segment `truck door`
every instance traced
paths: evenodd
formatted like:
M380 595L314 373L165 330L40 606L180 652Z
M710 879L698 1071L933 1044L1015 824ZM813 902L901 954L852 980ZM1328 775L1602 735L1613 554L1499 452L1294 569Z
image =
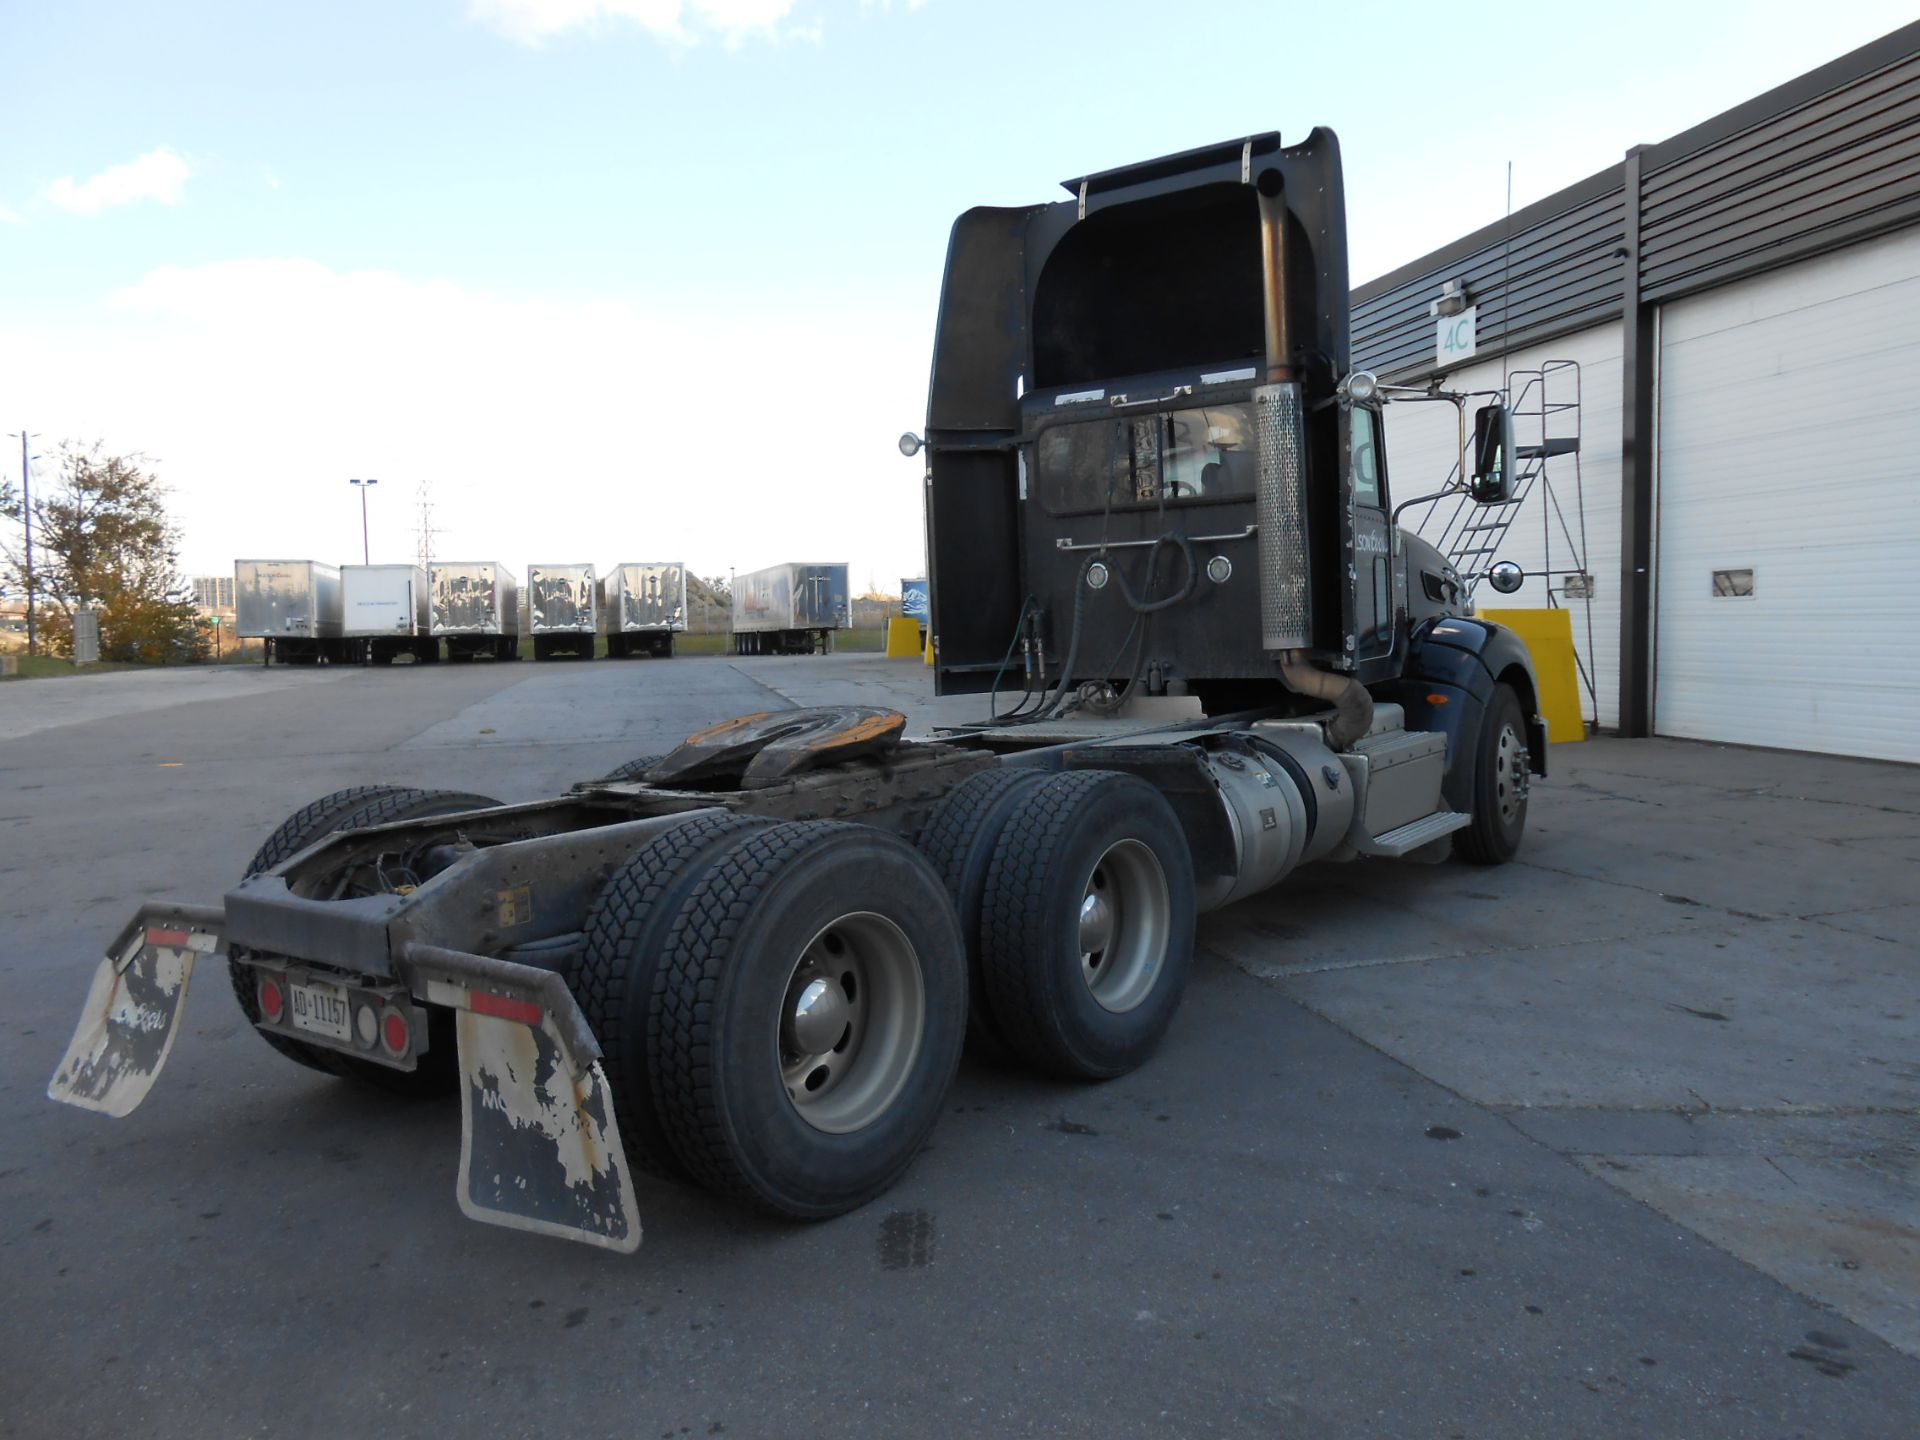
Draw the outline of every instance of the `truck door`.
M1377 411L1359 406L1347 408L1348 436L1347 454L1352 501L1351 552L1355 660L1363 661L1391 653L1395 635L1391 553L1381 421Z

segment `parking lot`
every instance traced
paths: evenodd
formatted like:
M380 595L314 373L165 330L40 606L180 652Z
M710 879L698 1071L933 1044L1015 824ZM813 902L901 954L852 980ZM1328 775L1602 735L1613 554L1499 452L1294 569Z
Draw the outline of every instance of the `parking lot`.
M851 657L333 670L204 670L17 683L0 690L0 919L0 1253L9 1299L0 1321L0 1436L463 1434L663 1435L1910 1436L1920 1431L1920 968L1915 961L1920 773L1908 767L1652 740L1556 746L1519 861L1496 870L1374 862L1313 868L1268 895L1202 920L1196 979L1166 1047L1141 1071L1105 1086L1066 1085L968 1062L929 1148L900 1186L868 1209L813 1227L775 1223L643 1178L644 1247L631 1259L467 1222L454 1204L458 1105L406 1105L287 1064L249 1032L217 971L201 971L168 1070L140 1112L116 1122L44 1100L101 947L142 899L216 900L278 820L320 792L384 780L531 800L735 713L838 701L898 705L916 725L969 718L977 701L936 700L920 664Z

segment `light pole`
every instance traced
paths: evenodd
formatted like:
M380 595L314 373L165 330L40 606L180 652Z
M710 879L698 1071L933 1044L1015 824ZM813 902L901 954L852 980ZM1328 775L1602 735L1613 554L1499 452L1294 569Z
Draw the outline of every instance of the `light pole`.
M21 439L22 509L24 528L24 562L26 597L27 653L31 658L36 652L35 588L33 567L32 518L30 489L29 440L37 437L37 433L18 432L17 438Z
M367 496L368 488L379 483L377 479L363 479L354 478L348 482L359 489L362 502L363 536L363 565L370 563L369 556L367 510Z

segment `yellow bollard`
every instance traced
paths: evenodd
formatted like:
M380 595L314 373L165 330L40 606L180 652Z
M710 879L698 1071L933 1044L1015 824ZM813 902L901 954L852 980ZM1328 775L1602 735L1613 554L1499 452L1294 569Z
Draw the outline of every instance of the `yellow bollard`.
M885 653L887 658L911 658L920 652L920 632L917 622L910 617L894 616L888 622Z
M1577 672L1570 611L1560 608L1478 610L1480 617L1508 627L1522 639L1530 653L1540 691L1540 712L1547 722L1551 743L1581 741L1587 738Z

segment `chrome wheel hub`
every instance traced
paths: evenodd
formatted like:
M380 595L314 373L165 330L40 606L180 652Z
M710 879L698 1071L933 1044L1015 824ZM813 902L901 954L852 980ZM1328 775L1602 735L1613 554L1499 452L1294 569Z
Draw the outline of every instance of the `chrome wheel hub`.
M1522 737L1510 726L1503 726L1498 740L1495 761L1495 786L1499 812L1503 821L1511 824L1525 808L1529 789L1528 750Z
M840 1039L851 1023L853 1007L841 986L832 979L814 978L807 982L795 1000L790 1017L790 1033L796 1052L818 1053L830 1050Z
M775 1054L783 1086L797 1112L813 1129L845 1134L871 1124L888 1110L912 1071L925 1030L926 996L918 953L904 932L888 918L872 912L856 912L832 922L805 944L790 973L779 1015Z
M1084 957L1102 956L1111 944L1114 928L1113 906L1095 886L1103 880L1096 871L1096 876L1081 904L1079 926L1079 945Z
M1150 846L1128 838L1109 847L1094 865L1084 889L1077 920L1077 942L1080 955L1079 972L1097 1004L1110 1012L1123 1013L1139 1006L1152 991L1163 966L1171 933L1171 899L1165 873Z

